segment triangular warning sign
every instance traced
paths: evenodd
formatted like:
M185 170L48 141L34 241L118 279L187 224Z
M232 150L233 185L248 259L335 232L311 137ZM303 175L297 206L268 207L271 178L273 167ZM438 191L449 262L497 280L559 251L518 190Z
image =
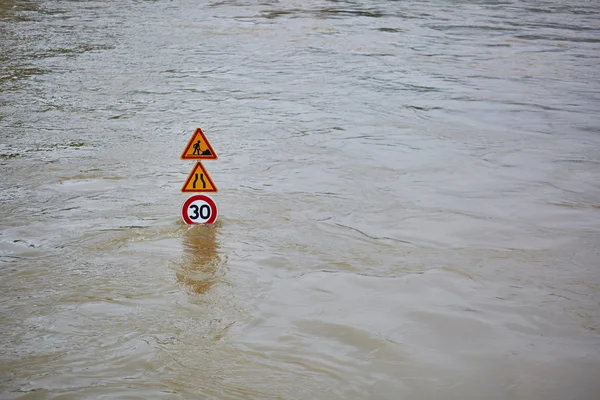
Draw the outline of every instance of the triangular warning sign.
M181 191L184 192L216 192L218 191L215 185L205 169L204 168L201 162L197 162L194 168L190 174Z
M204 134L200 128L197 128L181 156L181 159L216 159L218 158L215 152Z

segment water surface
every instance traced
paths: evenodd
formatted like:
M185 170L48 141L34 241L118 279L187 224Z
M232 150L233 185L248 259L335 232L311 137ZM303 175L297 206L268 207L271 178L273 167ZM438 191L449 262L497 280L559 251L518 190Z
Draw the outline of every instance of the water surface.
M0 0L0 397L4 399L79 399L83 398L230 399L596 399L600 389L600 83L600 6L591 1L190 1L116 1ZM196 128L201 126L220 159L203 163L218 188L218 224L189 228L180 221L181 187L194 164L178 158Z

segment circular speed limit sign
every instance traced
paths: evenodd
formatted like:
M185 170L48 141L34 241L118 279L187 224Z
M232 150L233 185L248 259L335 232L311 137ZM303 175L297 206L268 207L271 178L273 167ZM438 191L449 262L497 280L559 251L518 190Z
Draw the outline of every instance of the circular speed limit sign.
M190 225L195 224L210 224L214 223L217 217L218 213L217 207L213 199L206 195L194 195L185 201L182 207L181 212L182 218L186 224Z

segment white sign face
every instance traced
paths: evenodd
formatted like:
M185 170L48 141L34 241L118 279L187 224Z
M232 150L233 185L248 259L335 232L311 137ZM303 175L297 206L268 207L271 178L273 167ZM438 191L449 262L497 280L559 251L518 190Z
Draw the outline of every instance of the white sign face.
M218 215L217 207L214 201L208 195L194 195L185 201L182 207L181 212L182 218L186 224L190 225L197 224L210 224L214 223Z

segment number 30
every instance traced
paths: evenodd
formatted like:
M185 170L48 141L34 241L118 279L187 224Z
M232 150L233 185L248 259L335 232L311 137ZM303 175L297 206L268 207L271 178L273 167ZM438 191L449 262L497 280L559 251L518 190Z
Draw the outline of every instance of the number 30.
M206 204L201 205L203 206L198 207L198 206L194 204L189 207L193 210L194 214L189 216L192 220L196 220L199 217L204 220L206 220L210 217L211 213L210 207Z

